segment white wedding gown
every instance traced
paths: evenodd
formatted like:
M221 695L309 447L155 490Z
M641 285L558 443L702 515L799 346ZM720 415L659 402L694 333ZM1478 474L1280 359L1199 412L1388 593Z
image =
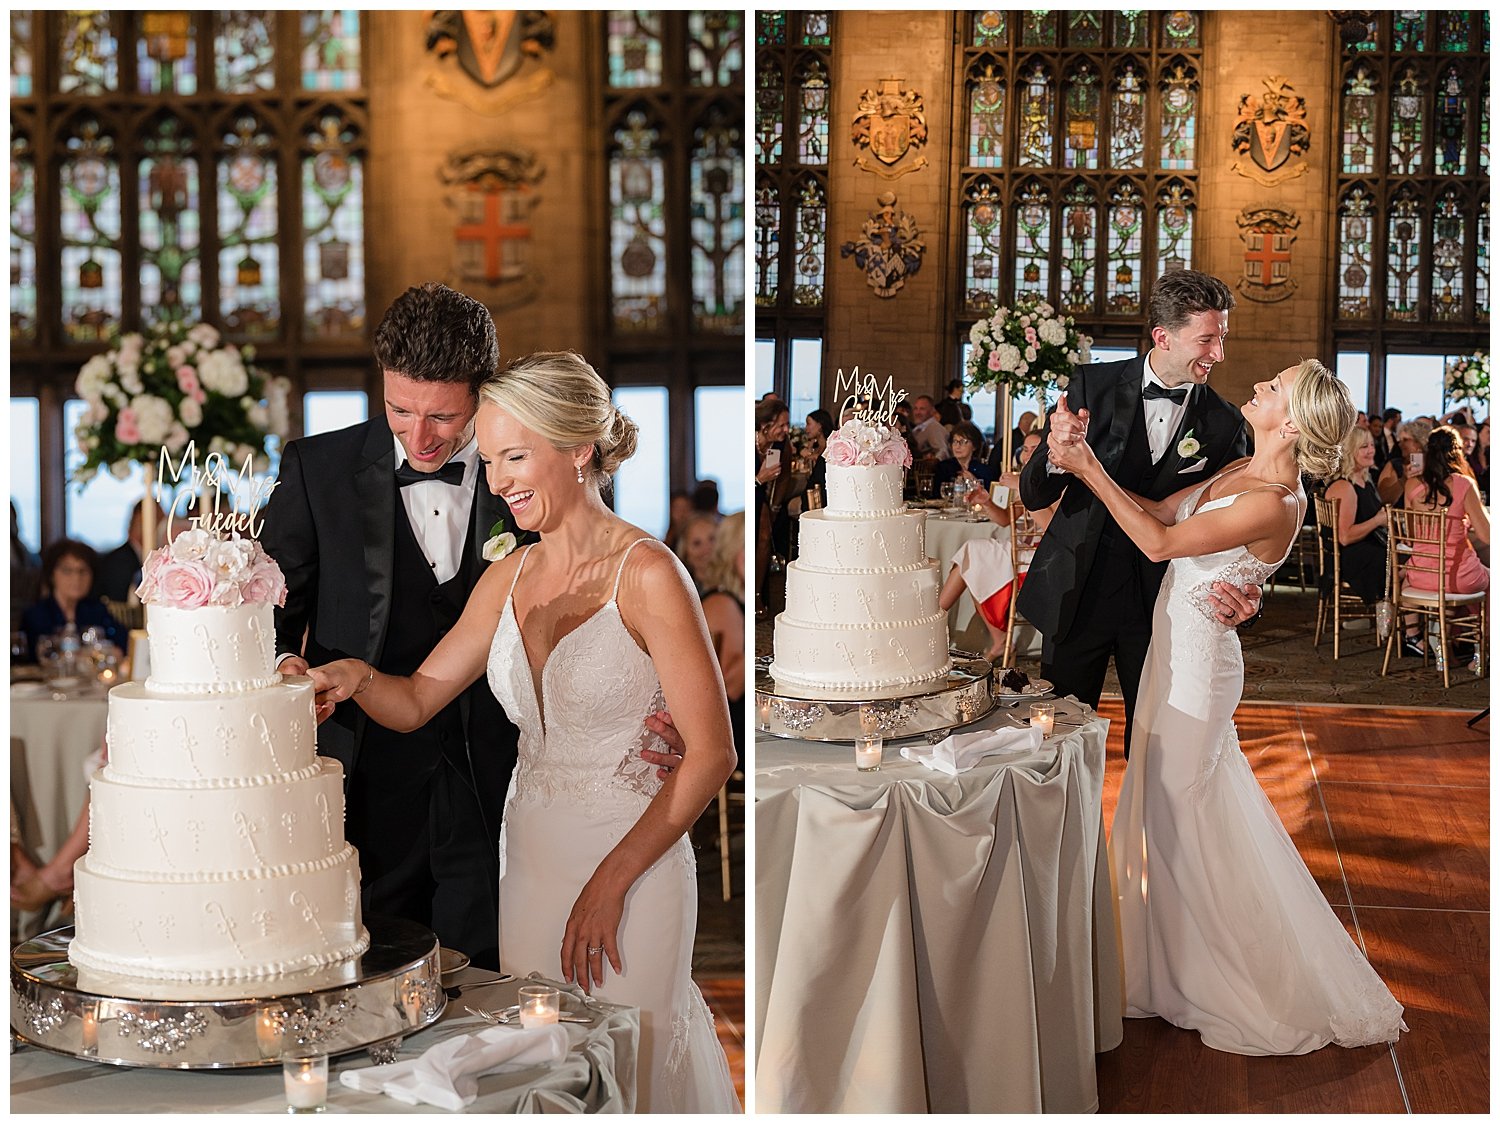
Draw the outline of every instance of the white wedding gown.
M1299 1055L1333 1042L1348 1047L1393 1041L1404 1027L1401 1008L1329 907L1240 750L1232 718L1243 693L1243 661L1238 636L1212 616L1205 596L1211 582L1262 583L1275 568L1241 546L1200 557L1172 560L1155 605L1152 638L1139 691L1132 744L1110 840L1120 905L1128 1017L1157 1016L1198 1033L1214 1049L1248 1055ZM1188 517L1211 480L1192 493L1177 512L1178 521ZM1205 509L1227 506L1239 497L1225 496L1205 504Z
M600 862L637 821L660 786L655 767L637 756L647 737L642 720L663 705L661 689L652 660L629 635L618 611L619 574L613 597L548 653L540 677L541 709L510 596L502 612L488 659L488 683L520 732L519 755L506 801L500 837L499 940L501 969L522 976L534 971L557 977L566 922L577 896ZM592 992L601 999L640 1008L641 1036L637 1074L638 1112L738 1112L740 1108L709 1009L690 977L697 908L695 858L684 835L628 891L617 941L624 971L617 977L606 962L606 981Z

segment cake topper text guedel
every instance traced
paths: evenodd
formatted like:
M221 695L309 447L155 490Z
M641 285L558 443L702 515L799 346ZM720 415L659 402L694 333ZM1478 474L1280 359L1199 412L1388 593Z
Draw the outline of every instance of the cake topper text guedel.
M835 387L835 398L841 398L839 420L841 425L847 411L868 424L892 425L897 405L907 397L907 390L894 390L894 376L887 376L882 385L873 374L861 374L857 365L847 376L841 368L837 373Z
M167 510L167 540L171 540L173 518L187 518L193 528L216 534L238 532L256 538L264 521L257 518L279 482L255 479L252 458L246 457L237 468L229 458L218 452L209 453L200 469L195 442L189 441L175 466L168 448L164 446L160 450L154 496L158 503L176 486L186 483ZM211 505L207 504L207 495L199 497L199 486L212 491ZM236 497L245 499L246 510L237 510ZM223 511L226 491L229 497L229 508ZM187 515L195 509L196 515Z

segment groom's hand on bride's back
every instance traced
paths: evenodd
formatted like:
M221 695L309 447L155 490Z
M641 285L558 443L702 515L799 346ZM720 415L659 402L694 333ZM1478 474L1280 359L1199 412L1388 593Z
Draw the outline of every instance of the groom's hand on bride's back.
M665 781L682 763L685 744L668 711L663 710L647 716L645 723L648 730L662 738L667 748L656 750L643 747L640 752L642 758L658 767L658 777Z
M1262 593L1260 585L1250 584L1241 587L1217 580L1211 586L1207 596L1216 618L1229 627L1237 627L1254 621L1259 616L1262 606Z

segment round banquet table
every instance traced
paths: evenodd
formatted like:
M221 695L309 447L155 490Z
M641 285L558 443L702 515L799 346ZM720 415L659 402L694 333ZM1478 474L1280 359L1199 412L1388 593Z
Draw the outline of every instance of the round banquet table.
M287 1112L281 1066L219 1071L124 1068L95 1064L25 1046L11 1056L11 1113L127 1113ZM563 1023L570 1040L569 1054L557 1067L535 1067L488 1074L478 1078L478 1098L464 1111L479 1113L632 1113L636 1098L635 1070L639 1036L639 1012L634 1008L601 1003L590 1024ZM403 1041L396 1061L414 1059L442 1040L483 1029L488 1025L464 1011L465 1005L489 1011L514 1004L523 980L486 984L495 973L469 968L443 982L463 989L435 1025ZM408 1105L383 1094L358 1092L339 1083L339 1072L373 1064L364 1051L329 1060L328 1111L332 1113L401 1113L442 1111L428 1104ZM543 979L567 992L573 986Z
M1107 721L1069 698L1058 702L1059 731L1032 754L988 758L971 770L951 777L900 758L899 747L887 742L882 770L857 773L848 744L760 739L756 759L756 1105L761 1112L1084 1112L1098 1109L1095 1055L1122 1042L1123 982L1102 806ZM1025 703L1013 710L1001 707L963 732L1024 723Z

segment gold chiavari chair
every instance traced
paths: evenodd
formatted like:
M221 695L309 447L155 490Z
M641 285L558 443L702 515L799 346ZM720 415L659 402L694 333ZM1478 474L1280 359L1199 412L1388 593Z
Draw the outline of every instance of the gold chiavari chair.
M1325 628L1332 633L1334 660L1339 659L1343 623L1347 620L1366 618L1371 620L1377 649L1379 645L1378 634L1374 634L1375 606L1365 604L1363 600L1344 584L1341 570L1342 548L1338 540L1340 500L1315 497L1318 589L1314 644L1320 646Z
M1435 624L1445 689L1450 685L1450 642L1458 638L1475 644L1480 675L1484 675L1487 650L1488 593L1455 593L1449 589L1449 553L1445 530L1450 511L1392 508L1390 515L1389 570L1395 620L1387 640L1382 675L1388 672L1392 651L1405 631L1407 618L1414 615L1422 625L1421 634L1430 638ZM1408 578L1412 573L1429 573L1436 589L1418 589L1411 586ZM1423 666L1433 652L1429 642L1423 654Z

